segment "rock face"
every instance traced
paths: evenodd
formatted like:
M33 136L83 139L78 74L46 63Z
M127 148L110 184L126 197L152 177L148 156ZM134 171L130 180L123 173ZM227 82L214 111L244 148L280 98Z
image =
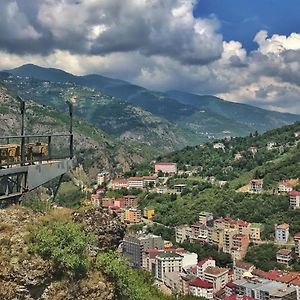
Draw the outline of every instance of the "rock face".
M95 249L93 249L94 254L99 251L111 250L116 249L122 240L124 236L125 228L126 226L120 222L115 213L109 211L102 208L90 208L82 212L73 212L73 222L81 223L86 233L95 235L97 241Z
M106 279L100 271L91 269L86 278L78 280L69 278L58 278L52 263L30 253L28 238L30 232L42 215L41 213L36 213L31 210L18 207L11 207L11 208L0 210L0 299L11 300L70 300L74 299L83 300L99 300L104 299L109 300L114 298L114 285ZM124 227L114 215L100 209L90 209L78 213L76 212L72 215L75 222L80 222L87 233L93 233L97 239L97 249L93 249L94 251L110 249L115 249L123 237L124 231Z

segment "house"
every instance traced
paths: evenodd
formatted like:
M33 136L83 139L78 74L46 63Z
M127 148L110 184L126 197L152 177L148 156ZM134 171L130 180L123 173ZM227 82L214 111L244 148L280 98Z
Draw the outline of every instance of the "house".
M228 275L229 271L228 269L216 267L208 267L204 272L204 279L213 284L214 293L215 292L217 292L223 288L224 288L227 283L228 283L229 279Z
M174 188L176 192L176 193L180 193L185 189L187 185L185 184L176 184L175 186L174 184Z
M294 132L294 136L297 138L299 138L300 136L300 131L296 131L298 132Z
M267 145L267 150L269 151L273 150L276 146L277 144L274 142L269 142Z
M222 149L224 152L225 148L225 145L222 143L217 143L213 145L213 148L216 149Z
M299 232L295 234L294 237L295 253L299 259L300 255L300 232Z
M239 280L248 275L246 274L251 274L252 270L254 270L255 266L253 264L246 262L238 260L236 260L234 264L234 280Z
M253 146L251 147L250 148L249 146L248 151L252 153L253 156L253 158L258 151L258 148Z
M282 244L286 244L288 242L289 234L289 224L283 224L277 225L276 223L275 228L275 239L277 243Z
M132 177L128 178L128 188L136 188L143 189L144 187L144 181L143 177Z
M216 267L216 263L214 259L212 257L208 257L208 258L203 259L198 262L196 269L196 273L198 278L204 279L204 271L209 267Z
M285 265L289 265L290 260L291 262L292 256L292 251L288 249L282 249L278 250L276 254L276 258L277 262Z
M143 176L144 184L144 186L149 187L149 186L153 186L153 188L156 184L158 180L157 176Z
M110 188L114 190L125 189L129 188L128 187L128 180L124 178L116 178L112 180L111 181L109 185Z
M292 191L289 193L289 197L290 207L291 207L295 209L300 207L300 192L298 191Z
M133 208L128 208L130 209L125 209L121 214L121 221L127 223L137 223L141 222L141 211L139 209Z
M155 210L152 208L145 208L143 212L144 219L145 218L149 220L153 220L151 219L153 218L155 214Z
M192 230L190 226L186 225L181 225L183 226L179 226L175 227L175 235L176 243L182 243L186 240L190 240L189 239L192 233Z
M243 157L241 153L236 153L234 156L234 160L237 161L241 160Z
M159 173L160 172L170 174L176 174L177 172L177 165L176 163L168 162L162 162L158 163L155 163L154 169L155 173Z
M279 182L278 187L278 193L288 193L292 191L293 190L293 186L294 186L291 182L287 180L282 180L284 181Z
M158 253L155 260L155 278L163 282L165 281L165 275L166 273L181 272L182 270L182 263L183 257L176 253L167 252L163 253Z
M254 193L258 193L262 191L263 187L263 179L254 179L250 181L250 192Z
M260 223L251 223L250 228L250 240L255 243L261 241L261 236L263 229L263 225Z
M192 279L189 283L189 290L191 295L198 297L202 297L208 299L213 299L213 292L214 292L213 288L213 284L205 280L198 278L194 278L196 279Z

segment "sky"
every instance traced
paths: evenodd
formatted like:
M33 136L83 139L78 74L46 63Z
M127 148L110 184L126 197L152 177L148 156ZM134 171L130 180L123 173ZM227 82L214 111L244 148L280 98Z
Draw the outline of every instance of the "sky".
M226 100L250 104L277 111L300 113L300 20L298 16L300 9L300 0L116 0L0 0L0 69L7 69L30 63L63 69L77 75L93 73L121 79L156 90L182 90L199 94L214 94Z

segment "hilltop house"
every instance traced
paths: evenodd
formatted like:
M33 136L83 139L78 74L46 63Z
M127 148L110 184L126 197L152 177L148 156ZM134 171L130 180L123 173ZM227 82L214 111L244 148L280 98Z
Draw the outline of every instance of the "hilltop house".
M250 192L254 193L258 193L262 191L263 187L263 179L254 179L250 181Z

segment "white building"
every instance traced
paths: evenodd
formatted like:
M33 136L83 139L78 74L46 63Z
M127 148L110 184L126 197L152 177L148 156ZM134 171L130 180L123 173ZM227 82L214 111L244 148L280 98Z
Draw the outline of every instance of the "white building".
M290 207L291 207L295 209L300 207L300 192L296 191L292 191L289 193Z
M229 270L224 268L214 267L208 267L204 272L204 279L213 284L213 286L214 292L218 292L220 290L225 287L225 286L229 281L229 275L228 277Z
M179 253L180 256L182 256L182 268L186 268L188 267L195 266L197 264L198 260L198 255L196 253L190 252L185 252L183 253Z
M277 262L281 264L288 265L292 258L292 251L288 249L282 249L278 250L276 254L276 258Z
M143 189L144 187L144 181L143 177L130 177L128 180L128 187L131 188L138 188Z
M289 224L281 224L279 225L275 225L275 238L276 242L282 244L286 244L288 242L289 236Z
M98 186L102 186L102 185L110 180L110 176L109 172L100 172L102 173L98 173L97 176L97 184Z
M158 253L155 260L155 277L159 280L163 282L164 282L166 273L179 272L183 271L182 270L182 264L183 258L180 254L167 252L165 253Z
M208 299L213 299L213 295L214 291L213 288L213 284L208 282L208 281L200 279L201 278L195 278L189 282L189 290L192 295L198 297L202 297Z
M215 260L210 257L208 258L206 258L198 262L197 267L197 277L203 279L204 279L204 271L209 267L216 267L216 265Z

